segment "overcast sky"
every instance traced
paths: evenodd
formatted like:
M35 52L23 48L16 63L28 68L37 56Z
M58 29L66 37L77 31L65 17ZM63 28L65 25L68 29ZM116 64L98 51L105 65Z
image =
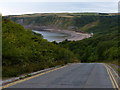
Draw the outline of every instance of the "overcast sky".
M0 11L2 14L3 15L17 15L21 14L38 13L48 13L53 12L51 13L64 12L70 12L68 13L73 12L95 12L112 13L117 13L118 11L118 1L120 0L0 0ZM64 2L69 2L67 3L62 3ZM61 3L58 3L59 2Z
M120 0L0 0L2 2L118 2Z

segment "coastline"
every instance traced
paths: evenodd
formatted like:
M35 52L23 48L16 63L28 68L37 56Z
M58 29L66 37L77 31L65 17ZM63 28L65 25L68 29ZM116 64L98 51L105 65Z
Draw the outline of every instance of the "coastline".
M85 33L79 32L68 30L54 29L52 29L48 28L50 29L46 28L42 28L38 26L24 26L25 28L30 29L37 31L43 31L54 32L66 34L69 36L63 40L67 39L68 41L72 41L83 40L83 39L92 37L92 34Z

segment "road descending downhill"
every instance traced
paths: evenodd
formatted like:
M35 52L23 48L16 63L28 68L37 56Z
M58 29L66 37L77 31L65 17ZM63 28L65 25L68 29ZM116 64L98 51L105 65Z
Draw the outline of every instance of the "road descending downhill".
M107 71L107 70L103 64L99 63L73 63L75 64L66 65L65 67L57 69L58 70L53 70L49 72L38 76L27 80L25 80L21 82L14 84L10 86L9 85L6 87L4 88L113 88L113 86L111 80Z

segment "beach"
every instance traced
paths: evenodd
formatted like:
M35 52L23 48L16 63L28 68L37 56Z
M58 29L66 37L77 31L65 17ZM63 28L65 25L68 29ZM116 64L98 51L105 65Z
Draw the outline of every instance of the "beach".
M28 29L28 28L34 30L38 31L42 31L55 32L66 34L69 36L66 38L64 38L70 41L74 41L81 40L83 39L92 37L92 34L79 32L74 31L70 30L63 30L59 29L47 28L43 28L42 26L42 28L38 26L23 26Z

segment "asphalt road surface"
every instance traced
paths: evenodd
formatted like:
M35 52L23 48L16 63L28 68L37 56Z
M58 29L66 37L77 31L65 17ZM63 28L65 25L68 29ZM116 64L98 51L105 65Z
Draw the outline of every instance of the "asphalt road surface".
M78 63L76 64L72 64L65 67L42 75L25 81L21 82L7 88L113 88L110 78L104 65L103 64L95 63Z

